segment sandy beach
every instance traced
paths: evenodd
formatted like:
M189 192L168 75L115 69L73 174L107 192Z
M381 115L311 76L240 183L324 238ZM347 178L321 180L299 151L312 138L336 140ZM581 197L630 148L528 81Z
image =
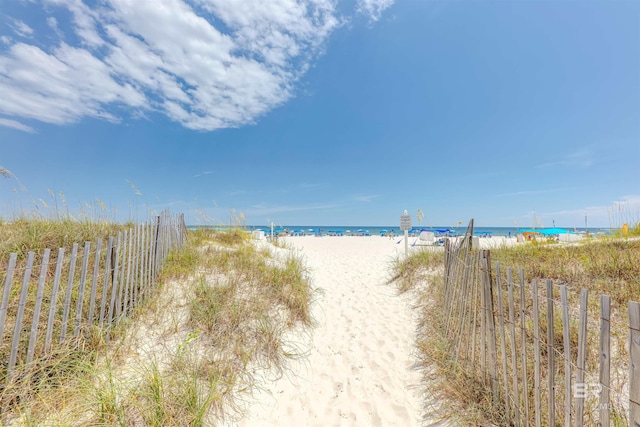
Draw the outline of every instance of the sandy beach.
M244 426L423 426L423 405L421 377L414 351L414 345L417 313L410 295L397 296L393 286L385 284L389 276L389 263L397 256L404 253L404 244L387 238L373 237L292 237L284 239L287 245L303 258L309 270L313 286L319 289L312 311L318 325L308 333L288 337L302 350L306 351L306 357L290 362L291 372L274 381L265 380L260 391L247 401L247 414L235 425Z
M276 249L283 257L291 250L303 259L309 270L312 286L319 289L311 312L318 325L306 333L290 334L287 338L304 356L289 363L290 370L279 378L264 376L257 391L244 402L245 415L231 425L240 427L269 426L404 426L436 425L436 418L424 395L425 387L414 349L416 327L419 313L415 306L415 294L398 295L393 285L388 285L391 262L405 254L404 240L397 236L393 239L377 236L358 237L348 236L305 236L279 238L289 249ZM480 247L487 248L516 244L515 238L494 237L479 239ZM411 246L420 240L409 238L408 253L421 250L442 250L441 246ZM264 240L259 243L274 248Z

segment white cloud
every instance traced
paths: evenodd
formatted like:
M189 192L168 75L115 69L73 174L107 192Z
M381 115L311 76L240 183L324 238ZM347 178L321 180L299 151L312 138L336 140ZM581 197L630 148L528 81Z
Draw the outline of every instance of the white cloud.
M383 12L388 8L392 6L395 0L358 0L357 5L357 11L363 14L368 15L371 21L378 21L381 17Z
M34 129L15 120L0 118L0 126L2 126L12 128L26 132L31 133L35 133Z
M257 118L294 96L295 84L322 50L325 41L340 24L333 0L168 0L161 1L107 0L89 8L82 0L44 0L49 10L66 9L72 16L72 27L63 29L55 18L49 17L46 23L60 39L48 46L41 39L37 45L2 40L9 46L0 56L0 113L14 118L27 118L54 124L74 123L88 116L118 122L124 117L148 117L147 112L160 113L190 129L210 130L253 123ZM376 6L369 0L363 10L379 13L387 7ZM32 28L23 23L22 31L27 34ZM80 40L72 46L63 40Z

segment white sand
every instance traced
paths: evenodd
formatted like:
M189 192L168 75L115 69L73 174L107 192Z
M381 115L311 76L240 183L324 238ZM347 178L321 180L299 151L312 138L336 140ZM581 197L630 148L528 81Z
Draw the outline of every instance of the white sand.
M248 413L235 424L242 427L255 426L417 426L429 421L424 415L423 387L414 349L417 313L410 295L397 296L393 286L385 284L389 276L389 263L399 254L404 254L404 243L397 244L398 236L393 240L379 236L363 237L293 237L285 239L303 258L310 271L313 286L323 289L312 308L312 313L318 324L308 335L290 336L308 356L290 363L292 372L274 381L265 380L260 391L247 401Z

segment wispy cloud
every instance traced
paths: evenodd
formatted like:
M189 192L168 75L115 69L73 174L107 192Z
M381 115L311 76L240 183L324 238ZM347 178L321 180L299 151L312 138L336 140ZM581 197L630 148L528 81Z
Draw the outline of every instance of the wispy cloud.
M318 210L331 209L336 207L336 205L326 204L317 204L297 206L285 205L274 206L262 203L264 204L252 205L246 212L247 215L257 216L262 215L269 215L279 213L296 212L303 211Z
M297 185L297 188L301 190L309 190L316 189L322 186L321 184L317 183L308 183L304 182Z
M629 214L635 214L640 215L640 195L628 195L623 197L619 200L615 201L608 205L601 205L589 206L577 209L565 210L550 213L547 215L582 215L587 214L591 216L607 217L618 212L623 212Z
M375 199L379 197L379 195L363 195L361 196L356 196L355 199L356 201L363 202L370 202Z
M69 124L90 116L116 123L126 118L144 116L145 111L160 113L190 129L209 130L239 126L252 123L259 117L294 96L296 83L322 51L328 36L341 25L333 0L170 0L162 1L106 0L90 6L82 1L42 0L46 7L55 12L68 12L72 18L70 27L61 27L59 21L48 19L46 23L58 36L58 40L47 46L45 37L33 44L3 40L8 46L0 49L0 114L13 118L27 118L54 124ZM361 9L377 17L391 2L366 0L361 3ZM36 37L37 33L25 22L14 20L15 33ZM44 23L33 22L35 28Z
M565 156L562 156L536 166L538 168L556 168L560 167L583 168L588 168L594 164L594 153L589 150L581 150Z
M367 15L372 22L378 21L381 17L383 12L388 8L392 6L395 0L358 0L357 4L357 8L358 12Z
M9 119L0 118L0 126L2 126L16 129L22 131L30 133L35 133L34 129L15 120Z
M29 38L33 36L34 30L28 25L22 21L18 20L13 20L11 26L17 35L18 35L25 38Z
M572 190L574 188L566 187L561 188L542 189L538 190L526 190L514 192L497 194L496 197L507 197L524 196L544 194L566 191Z
M214 171L203 171L193 176L193 178L204 176L208 175L213 174L216 172Z

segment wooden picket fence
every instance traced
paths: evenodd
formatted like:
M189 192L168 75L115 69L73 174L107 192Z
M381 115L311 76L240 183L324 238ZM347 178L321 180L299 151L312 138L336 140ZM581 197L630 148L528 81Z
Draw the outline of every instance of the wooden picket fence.
M505 425L534 426L640 426L640 303L629 301L627 321L620 318L626 307L612 307L610 296L600 295L600 311L595 315L589 311L587 288L576 293L565 284L556 284L551 280L534 280L527 284L523 269L504 268L498 263L492 265L489 250L480 250L474 246L472 219L464 237L455 244L448 241L445 246L444 306L446 317L444 332L450 345L452 359L462 370L490 393L494 408L504 415Z
M0 390L24 367L49 354L57 348L75 341L84 334L97 331L107 339L111 328L129 314L147 296L154 291L156 275L165 262L170 251L182 247L187 237L183 214L173 215L167 210L149 222L135 226L105 241L99 239L94 243L85 241L81 251L78 243L74 243L69 257L65 253L65 249L60 247L54 255L50 249L46 249L39 256L32 251L27 253L26 260L19 260L16 253L10 253L0 303L0 353L2 357L0 368ZM21 288L14 286L21 280Z

